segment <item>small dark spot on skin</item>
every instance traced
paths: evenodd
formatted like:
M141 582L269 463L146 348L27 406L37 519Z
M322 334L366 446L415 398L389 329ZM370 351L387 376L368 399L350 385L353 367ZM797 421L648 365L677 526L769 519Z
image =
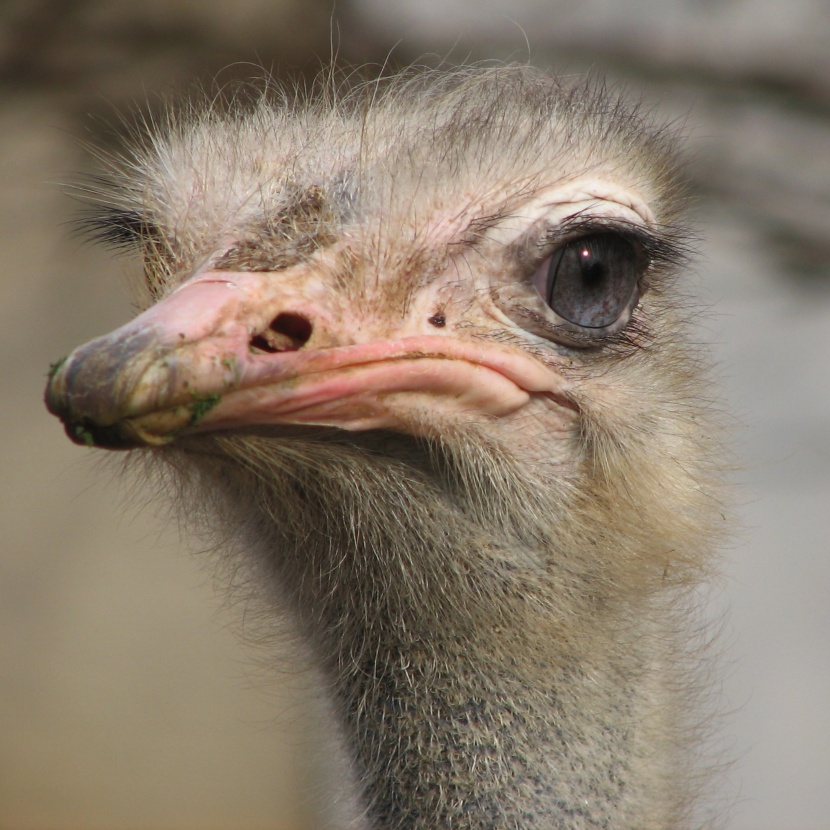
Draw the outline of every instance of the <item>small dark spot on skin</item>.
M438 328L444 327L446 323L446 319L443 313L437 313L428 318L428 322L432 325Z

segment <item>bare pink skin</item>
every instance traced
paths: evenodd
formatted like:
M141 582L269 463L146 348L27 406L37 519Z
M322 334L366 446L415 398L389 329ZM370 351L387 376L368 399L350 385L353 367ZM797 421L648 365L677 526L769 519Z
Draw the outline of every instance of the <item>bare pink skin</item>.
M307 278L298 289L280 273L208 271L201 271L127 325L76 350L56 371L46 395L49 408L63 419L73 440L110 447L161 444L185 433L250 425L283 424L325 425L350 430L385 428L410 430L411 414L418 409L503 418L522 409L534 398L544 397L553 408L570 408L564 381L556 371L514 346L478 339L463 339L450 327L431 330L420 318L409 336L382 337L382 324L364 331L322 302ZM252 339L284 312L302 318L311 325L308 340L287 351L267 352L252 347Z

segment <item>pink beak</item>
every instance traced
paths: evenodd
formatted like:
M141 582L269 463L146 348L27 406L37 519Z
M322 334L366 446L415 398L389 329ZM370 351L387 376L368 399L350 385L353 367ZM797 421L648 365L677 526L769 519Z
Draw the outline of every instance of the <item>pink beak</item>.
M411 431L405 412L415 407L502 416L526 404L532 393L557 391L562 378L516 348L459 339L447 331L357 343L347 330L351 327L318 303L285 290L278 275L258 272L221 272L204 270L122 328L80 347L53 369L46 392L47 408L64 422L68 436L77 443L113 449L165 444L183 434L255 424L318 424L353 430L388 428Z

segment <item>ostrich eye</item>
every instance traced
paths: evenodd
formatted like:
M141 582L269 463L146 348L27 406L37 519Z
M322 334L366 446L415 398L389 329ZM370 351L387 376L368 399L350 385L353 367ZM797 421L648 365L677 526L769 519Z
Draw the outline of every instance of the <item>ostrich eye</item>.
M550 307L559 317L582 328L595 329L607 328L619 320L636 302L638 283L642 268L642 262L637 248L622 236L610 232L588 236L569 242L543 263L534 276L534 285Z

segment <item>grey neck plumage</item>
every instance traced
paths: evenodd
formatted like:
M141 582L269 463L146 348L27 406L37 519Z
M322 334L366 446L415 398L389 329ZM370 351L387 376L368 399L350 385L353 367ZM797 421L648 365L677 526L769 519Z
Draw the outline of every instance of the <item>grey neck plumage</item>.
M526 521L539 505L516 506L504 465L500 481L479 470L478 486L490 491L472 496L460 487L470 480L447 455L422 453L409 439L372 436L362 446L255 438L219 438L216 442L231 465L209 463L209 487L224 491L239 512L237 519L259 551L258 565L275 581L319 659L345 732L371 830L414 830L444 828L635 828L676 826L686 795L671 788L678 778L676 707L662 675L674 649L665 626L658 623L660 601L649 594L610 589L599 552L592 566L573 566L592 557L568 557ZM251 458L273 465L268 476L251 464ZM573 536L563 520L560 537ZM486 519L475 502L490 506Z

